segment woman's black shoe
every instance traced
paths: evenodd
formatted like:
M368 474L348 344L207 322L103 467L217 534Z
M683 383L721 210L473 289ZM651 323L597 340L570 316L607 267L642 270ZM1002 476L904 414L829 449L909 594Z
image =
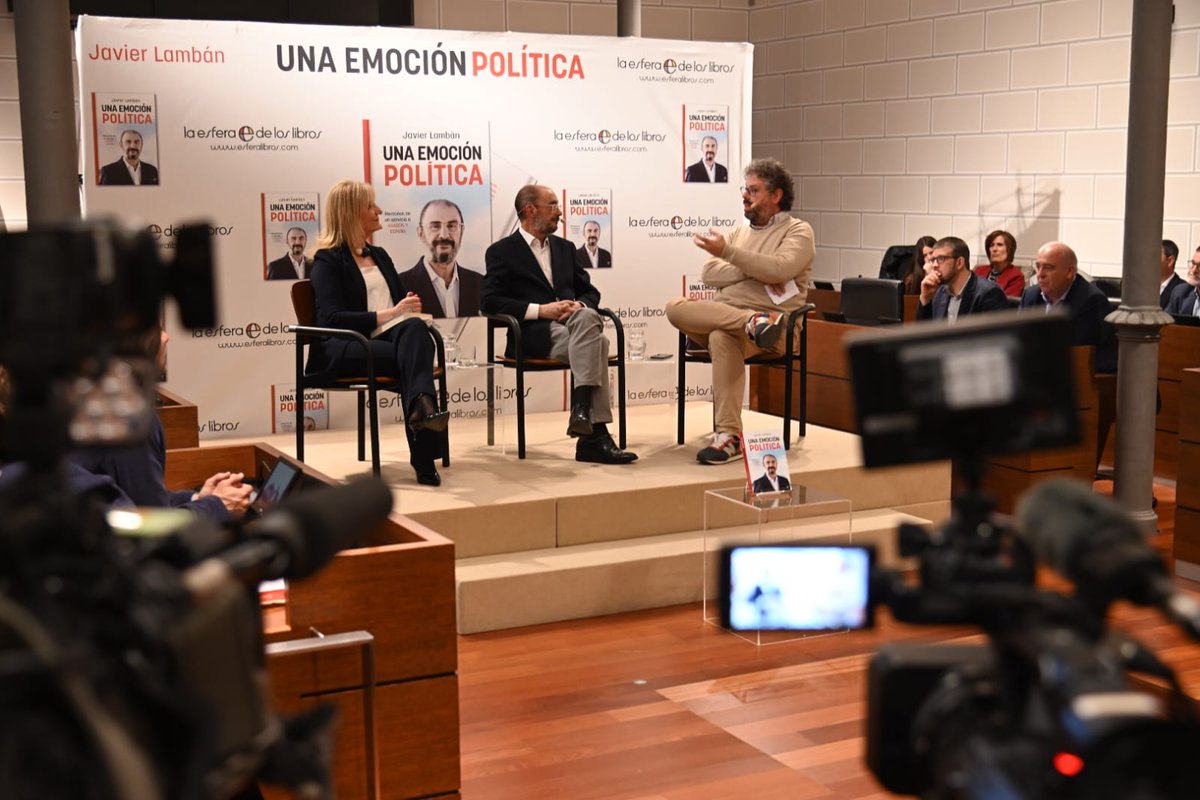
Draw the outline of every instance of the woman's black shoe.
M414 402L407 419L408 426L414 431L426 430L439 433L446 431L450 415L448 411L439 411L432 398L427 394L422 394Z
M436 486L441 486L441 478L433 461L428 462L414 466L417 482L423 485Z

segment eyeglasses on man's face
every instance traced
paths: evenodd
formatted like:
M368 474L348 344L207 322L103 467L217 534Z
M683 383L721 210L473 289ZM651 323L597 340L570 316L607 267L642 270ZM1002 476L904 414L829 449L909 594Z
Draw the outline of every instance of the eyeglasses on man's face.
M758 195L765 190L763 186L756 185L754 186L741 186L740 189L741 193L748 195L753 198L758 196Z
M953 255L940 254L938 255L930 255L927 260L930 263L934 264L936 266L940 266L944 261L953 260Z
M461 230L462 224L457 221L452 221L447 223L435 222L428 223L425 227L432 233L437 234L444 230L451 234L456 234Z

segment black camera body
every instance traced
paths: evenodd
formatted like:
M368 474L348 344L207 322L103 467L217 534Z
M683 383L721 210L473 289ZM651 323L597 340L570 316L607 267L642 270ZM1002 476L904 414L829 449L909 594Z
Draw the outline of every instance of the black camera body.
M147 336L159 343L162 301L173 295L185 327L214 325L211 249L206 225L180 228L173 264L162 263L149 233L93 223L0 236L0 361L11 383L2 404L3 467L0 471L0 787L10 800L73 798L85 800L217 800L258 794L255 781L278 783L309 797L329 796L332 709L318 708L287 720L271 710L257 587L264 579L308 577L391 512L391 492L377 480L303 493L246 524L221 525L186 515L164 535L118 535L108 509L65 458L73 447L135 443L153 417L154 371L147 359Z
M1155 607L1200 641L1200 602L1175 590L1158 555L1148 546L1136 524L1114 503L1093 493L1089 484L1045 481L1023 496L1015 521L994 513L994 505L979 489L985 456L1073 444L1078 434L1070 358L1071 321L1064 315L999 314L965 319L952 326L937 323L856 336L847 341L864 462L867 468L951 458L968 489L953 498L951 520L934 530L905 523L897 532L900 555L918 561L917 582L894 570L873 568L865 594L867 606L886 606L898 621L920 625L967 625L982 630L981 641L943 644L887 644L870 661L867 698L866 764L881 784L892 792L942 800L1182 800L1200 792L1200 715L1171 670L1138 641L1109 629L1106 614L1116 599ZM1071 595L1039 589L1034 581L1039 562L1054 569L1075 584ZM726 569L723 605L735 604L760 578ZM811 581L797 580L774 588L771 607L796 603ZM1132 680L1134 674L1148 675L1165 688L1158 690ZM763 558L777 574L782 558Z

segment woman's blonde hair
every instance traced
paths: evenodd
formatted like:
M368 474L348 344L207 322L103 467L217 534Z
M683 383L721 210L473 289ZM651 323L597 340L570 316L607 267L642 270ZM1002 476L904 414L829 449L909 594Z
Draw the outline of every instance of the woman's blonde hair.
M360 250L366 242L366 236L362 228L361 215L374 201L375 195L374 189L369 185L360 181L342 180L335 184L328 192L325 206L325 211L317 248L335 248L346 245L355 251Z

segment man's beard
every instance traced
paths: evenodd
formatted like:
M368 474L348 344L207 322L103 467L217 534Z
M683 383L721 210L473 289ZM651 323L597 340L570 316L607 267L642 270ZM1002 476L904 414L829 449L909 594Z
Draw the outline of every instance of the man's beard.
M455 254L454 246L452 241L444 240L437 240L432 243L431 254L432 260L436 263L445 264L450 263L454 260ZM446 245L447 249L440 249L441 245Z

